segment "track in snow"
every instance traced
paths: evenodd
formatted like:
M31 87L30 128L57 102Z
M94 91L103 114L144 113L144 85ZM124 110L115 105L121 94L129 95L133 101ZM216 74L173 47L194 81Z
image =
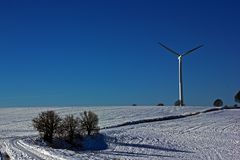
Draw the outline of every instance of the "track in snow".
M7 144L8 150L9 151L10 151L9 155L10 153L11 158L15 159L19 159L20 156L20 159L33 160L65 160L67 159L62 157L64 156L61 156L55 155L50 152L46 150L45 149L47 148L38 146L32 145L27 144L29 143L24 142L24 138L12 138L12 140L11 138ZM12 153L14 154L11 154Z
M10 149L13 150L13 151L18 153L18 157L19 155L22 159L35 160L40 160L44 159L38 156L38 155L33 153L32 151L27 149L20 144L19 141L21 139L17 138L13 138L9 140L9 143L11 147Z

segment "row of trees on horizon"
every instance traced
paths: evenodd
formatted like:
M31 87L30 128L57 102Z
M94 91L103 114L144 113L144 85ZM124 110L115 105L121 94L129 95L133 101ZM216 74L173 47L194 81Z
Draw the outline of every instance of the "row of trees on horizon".
M213 106L219 107L224 105L222 104L224 104L222 99L218 98L219 99L215 99L213 103ZM239 91L235 94L234 99L234 101L237 103L240 103L240 91ZM177 100L174 104L174 106L180 106L181 103L180 100ZM158 103L160 104L157 104L157 106L166 106L162 103ZM133 106L138 106L135 104L133 104ZM237 104L234 105L236 106Z

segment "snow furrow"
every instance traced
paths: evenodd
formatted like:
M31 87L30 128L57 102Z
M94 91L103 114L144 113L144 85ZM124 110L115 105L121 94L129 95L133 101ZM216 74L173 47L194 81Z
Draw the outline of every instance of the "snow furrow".
M22 140L18 140L17 142L19 146L23 147L23 148L32 153L42 158L42 159L55 160L66 160L65 158L61 157L55 155L50 153L51 152L44 150L46 149L41 148L38 146L36 146L30 145L26 143Z
M6 151L10 157L11 159L16 160L40 160L43 158L37 157L39 156L33 154L27 150L17 144L17 139L12 139L7 143L5 143L6 147Z

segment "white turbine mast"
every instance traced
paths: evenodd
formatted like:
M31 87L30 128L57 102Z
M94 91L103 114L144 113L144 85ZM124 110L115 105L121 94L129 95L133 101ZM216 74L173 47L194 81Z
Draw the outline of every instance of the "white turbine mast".
M183 92L183 88L182 73L182 58L187 55L200 48L204 46L202 45L200 45L188 51L183 53L184 54L180 54L176 52L168 47L161 43L159 43L160 45L161 46L167 50L171 53L172 53L178 57L179 67L179 98L180 106L183 106L184 105Z

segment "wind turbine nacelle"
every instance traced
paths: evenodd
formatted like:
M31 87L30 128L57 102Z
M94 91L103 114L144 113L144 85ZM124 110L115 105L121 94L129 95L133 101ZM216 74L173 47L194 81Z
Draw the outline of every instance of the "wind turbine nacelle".
M178 60L181 60L182 59L182 55L180 55L179 57L178 55Z

